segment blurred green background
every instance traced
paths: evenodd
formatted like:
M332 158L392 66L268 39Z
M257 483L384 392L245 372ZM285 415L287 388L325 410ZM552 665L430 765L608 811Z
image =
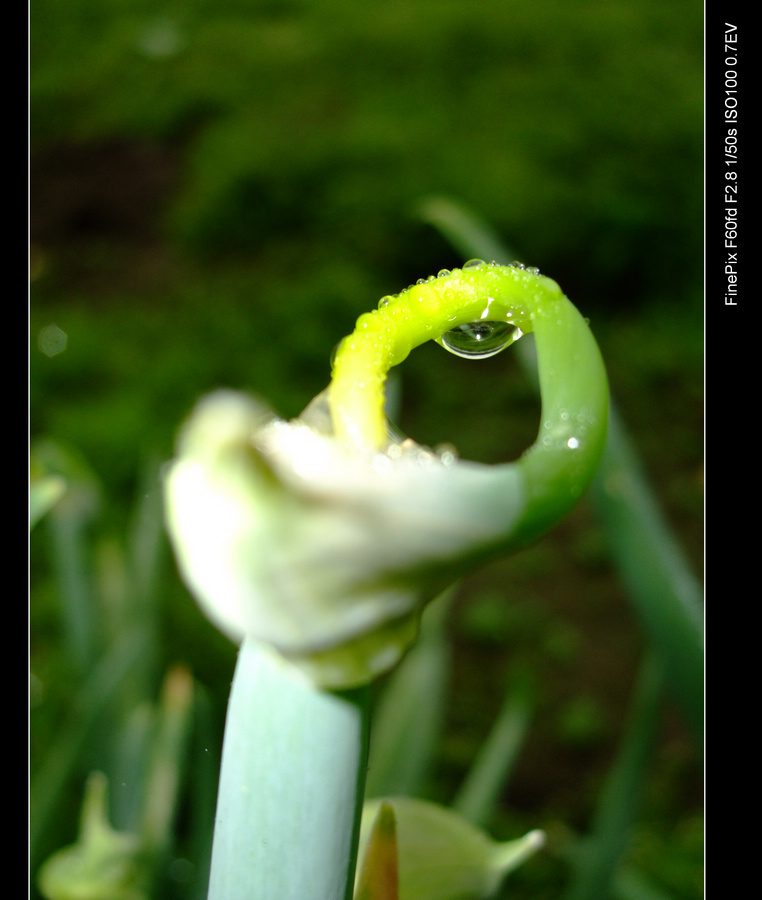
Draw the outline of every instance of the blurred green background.
M294 416L328 383L331 348L380 297L464 260L416 211L422 198L443 194L469 206L493 226L519 259L556 279L590 322L607 363L613 393L664 510L696 571L702 569L703 347L702 292L703 10L689 0L553 0L529 4L510 0L166 0L31 0L31 233L30 410L33 451L79 485L75 541L86 583L66 584L60 561L72 553L55 522L44 520L31 534L32 780L46 765L75 712L83 672L137 599L150 605L151 632L134 695L155 700L163 673L178 660L191 667L204 711L196 710L188 766L207 766L207 800L179 802L172 858L189 863L172 882L173 897L199 896L207 812L219 747L235 651L202 618L180 583L162 536L151 536L160 518L160 465L170 457L176 429L200 393L222 386L257 392L285 416ZM503 838L521 828L584 829L620 730L643 642L610 564L599 528L585 503L545 541L465 582L451 616L453 691L430 793L446 803L496 715L508 666L525 662L538 680L538 712L494 830ZM423 444L454 443L463 457L491 462L516 457L535 437L539 405L510 353L470 363L427 344L400 367L400 427ZM701 765L680 715L669 705L630 855L670 896L691 900L701 893ZM89 725L88 740L72 757L32 863L74 837L85 774L112 761L119 713L111 710ZM557 897L562 865L550 855L515 873L510 897ZM60 597L69 590L94 604L77 662Z

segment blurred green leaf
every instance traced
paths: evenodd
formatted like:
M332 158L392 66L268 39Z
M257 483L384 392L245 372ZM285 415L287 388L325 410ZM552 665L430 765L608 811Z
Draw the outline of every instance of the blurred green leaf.
M359 872L355 894L355 900L399 900L398 857L396 835L396 822L393 809L389 804L382 802L370 831Z
M102 621L95 597L92 579L91 543L87 533L98 511L101 495L100 482L88 464L77 451L64 443L48 438L33 443L31 456L33 470L45 473L45 477L61 478L66 484L66 490L51 509L45 523L49 531L54 571L58 586L59 608L68 658L83 675L94 664Z
M702 614L702 592L642 473L641 468L616 411L611 410L608 443L600 471L591 488L591 499L600 518L614 559L642 627L663 661L669 684L685 715L698 746L703 745L704 701L704 656Z
M413 798L396 797L367 801L363 808L359 855L363 854L372 828L382 804L388 804L395 813L399 862L399 900L478 900L494 893L507 874L540 848L545 840L542 831L533 831L519 839L503 843L494 842L482 831L448 808Z
M492 817L526 737L534 708L534 681L528 670L517 668L512 671L508 682L502 706L489 734L468 773L453 803L453 809L477 826L487 827Z
M107 805L107 779L101 772L93 772L87 781L81 816L81 828L78 843L57 852L41 867L38 878L39 886L47 900L94 900L99 897L114 900L148 900L144 889L145 875L144 864L140 857L141 846L137 835L114 831L109 824Z
M58 812L63 796L83 751L93 739L99 725L109 709L115 704L123 681L140 662L142 650L142 636L138 630L124 633L116 643L103 656L74 698L67 720L50 744L40 766L32 775L30 787L30 858L33 871L40 861L40 846L44 845L46 834Z
M575 852L572 881L567 900L588 900L593 897L605 900L610 894L615 870L626 848L642 797L642 787L661 723L660 718L664 681L664 671L661 659L653 655L644 660L628 713L628 719L617 756L598 797L593 821L589 832Z
M64 494L66 490L66 481L63 477L56 475L50 475L33 478L30 484L29 511L29 526L31 530L37 523L58 501Z
M671 687L682 708L699 744L703 741L703 665L702 600L701 589L664 517L642 472L637 456L625 432L612 399L609 415L609 433L603 460L590 491L591 500L602 523L611 554L628 592L629 597L646 633L663 660ZM498 236L475 215L455 201L438 198L424 202L418 207L424 218L448 236L466 257L497 252L496 262L505 263L510 260L510 253L501 246ZM534 371L534 362L522 340L515 347L528 371Z
M423 791L436 751L442 728L449 680L450 656L449 643L445 628L447 617L458 588L454 586L434 600L424 612L419 640L387 682L374 712L365 796L416 795Z

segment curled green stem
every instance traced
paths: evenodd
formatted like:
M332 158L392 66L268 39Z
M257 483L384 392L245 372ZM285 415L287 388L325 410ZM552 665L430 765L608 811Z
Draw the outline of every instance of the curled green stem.
M470 323L503 322L515 327L517 336L534 333L542 404L541 422L536 442L515 465L519 466L526 488L526 511L519 530L522 540L529 540L550 526L576 503L598 466L605 442L608 407L608 386L602 359L586 322L554 281L527 267L489 264L474 259L459 269L441 272L438 276L422 280L394 297L383 298L378 308L359 317L354 332L343 340L335 353L329 396L333 426L338 437L370 452L380 450L389 442L383 409L385 380L389 369L403 361L413 348L429 340L440 340L451 330Z

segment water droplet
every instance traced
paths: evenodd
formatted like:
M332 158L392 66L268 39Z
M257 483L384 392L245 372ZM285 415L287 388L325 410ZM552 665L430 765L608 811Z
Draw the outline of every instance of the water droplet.
M379 300L378 307L380 309L387 307L394 298L392 295L386 295Z
M437 458L434 452L429 448L424 446L420 446L414 456L414 461L420 466L429 466L436 462Z
M457 450L454 445L448 444L437 445L435 449L436 455L443 466L448 467L453 465L457 462L458 458Z
M469 260L463 264L462 269L464 270L478 268L487 264L483 260L476 258Z
M471 359L484 359L495 355L505 349L522 336L523 332L516 326L507 322L479 320L474 322L463 324L447 332L437 339L438 343L450 352L458 356Z
M173 19L161 17L154 20L137 36L137 50L149 59L164 59L174 56L184 48L185 42L179 23Z
M330 358L330 366L332 370L335 365L337 357L339 354L345 342L346 338L342 338L334 347L331 353Z
M448 269L441 269L438 273L438 277L445 277L450 275L451 271Z
M51 324L42 328L38 335L38 344L39 348L46 356L51 357L55 356L64 351L67 345L67 334L55 324Z

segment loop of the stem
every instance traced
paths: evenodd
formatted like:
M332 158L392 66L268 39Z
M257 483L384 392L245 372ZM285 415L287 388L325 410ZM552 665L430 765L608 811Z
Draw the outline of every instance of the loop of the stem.
M384 298L376 309L359 317L354 332L340 343L333 360L333 375L329 393L334 428L337 436L360 447L379 449L388 441L383 411L385 381L389 369L403 361L413 348L429 340L434 340L461 324L484 320L509 322L525 332L533 330L533 319L541 305L550 303L555 295L563 297L556 283L530 269L481 263L465 266L419 282L396 295Z
M526 483L529 501L521 530L524 538L534 537L574 505L592 476L600 460L605 440L608 405L608 389L604 365L586 322L554 281L522 266L505 266L472 261L463 267L420 282L394 297L384 298L378 309L360 316L352 333L341 342L335 354L329 396L333 425L337 437L365 450L378 451L388 443L384 406L384 384L389 369L403 361L414 347L439 337L460 325L485 320L508 322L526 333L533 332L535 336L542 406L541 421L536 441L518 462Z

